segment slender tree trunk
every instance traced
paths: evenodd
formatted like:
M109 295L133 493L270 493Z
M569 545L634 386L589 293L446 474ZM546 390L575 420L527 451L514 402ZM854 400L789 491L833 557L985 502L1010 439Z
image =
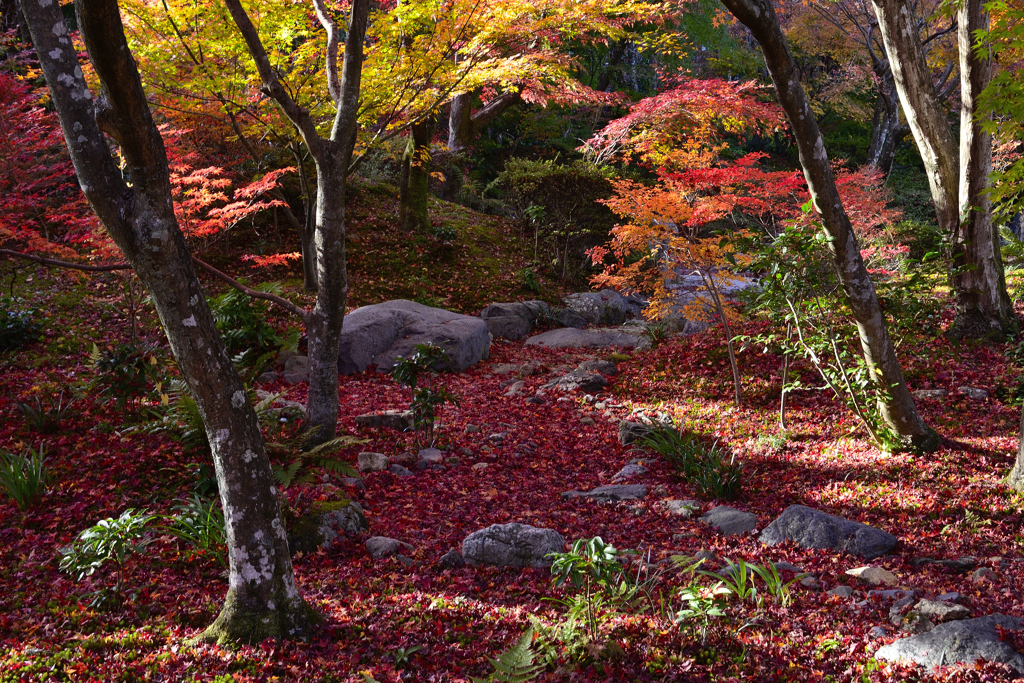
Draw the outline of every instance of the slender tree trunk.
M400 191L400 222L403 229L414 231L429 231L431 227L428 211L429 185L431 166L431 152L430 147L437 122L436 116L430 116L420 122L412 125L407 146L403 155Z
M814 206L828 235L842 285L857 324L865 360L875 385L886 390L879 406L883 418L906 446L926 450L935 450L939 438L921 419L906 385L873 284L865 268L852 226L843 206L815 116L800 82L797 68L770 0L723 0L723 4L750 30L760 45L780 101L787 115L797 143L800 160Z
M1014 326L1014 313L1007 289L1000 251L998 230L993 222L991 202L988 193L989 176L992 172L992 134L981 129L984 122L978 118L978 97L991 80L992 63L983 46L981 50L973 49L975 35L989 28L989 17L980 0L964 0L958 12L958 35L961 81L961 98L959 204L959 231L955 245L960 271L954 274L955 292L957 299L957 319L952 330L955 336L973 338L994 335L997 339Z
M1022 415L1020 431L1020 437L1017 456L1014 468L1013 468L1006 481L1008 486L1018 491L1024 492L1024 409L1022 409Z
M471 117L471 105L474 94L470 92L456 94L451 101L449 111L449 125L448 148L450 153L457 154L468 152L474 136L474 132Z
M22 0L22 5L83 192L104 225L150 293L178 365L200 411L212 451L225 518L230 566L228 593L220 615L202 637L209 640L254 642L269 637L299 638L309 634L316 617L298 594L270 465L254 411L220 337L174 215L166 153L128 47L115 0L82 0L76 3L79 27L102 90L95 107L57 3ZM99 128L118 141L128 185Z
M900 122L900 105L894 90L889 91L884 83L880 85L876 101L872 125L872 135L867 154L866 163L875 167L887 175L891 170L896 150L899 144L909 131L909 127Z
M990 207L974 192L984 185L982 169L991 164L991 143L975 124L963 125L960 155L951 127L941 106L925 56L912 3L907 0L872 0L873 5L903 110L925 166L939 225L950 241L954 268L950 281L955 300L956 318L950 330L953 337L975 337L1000 336L1013 320L1013 312L1006 289L1000 254L997 248L998 233L992 223ZM990 77L991 66L971 49L971 26L976 29L988 24L979 0L966 0L959 14L961 78L964 121L971 121L976 96ZM961 196L961 188L969 188L965 196ZM964 212L965 202L972 210Z
M304 281L304 289L308 292L316 292L318 288L317 283L317 260L314 242L316 219L316 192L312 189L306 169L301 148L297 142L293 142L290 147L296 162L299 173L300 187L303 194L304 220L297 228L300 239Z

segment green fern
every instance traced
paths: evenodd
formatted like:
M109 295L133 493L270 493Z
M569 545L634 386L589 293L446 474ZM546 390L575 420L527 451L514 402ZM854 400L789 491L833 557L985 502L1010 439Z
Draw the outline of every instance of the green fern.
M515 645L501 654L497 659L488 658L495 671L486 679L470 677L473 683L524 683L537 677L542 670L542 666L534 663L535 655L533 648L534 629L531 625Z
M1001 250L1002 257L1006 270L1011 271L1021 269L1024 265L1024 240L1020 239L1014 232L1004 225L999 231L1002 243Z

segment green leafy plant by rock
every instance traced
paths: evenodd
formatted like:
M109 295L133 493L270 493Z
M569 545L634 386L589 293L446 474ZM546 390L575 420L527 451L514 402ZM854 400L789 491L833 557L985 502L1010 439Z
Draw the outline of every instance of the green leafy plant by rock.
M733 500L740 494L742 486L742 469L735 461L735 456L717 441L708 445L698 436L672 424L656 423L636 441L637 445L660 454L680 476L692 483L703 497L722 500Z
M215 498L204 498L194 492L189 498L179 500L173 508L173 514L167 517L168 524L161 529L193 548L198 556L211 557L224 568L229 564L226 553L226 530L224 517L219 500Z
M46 487L50 477L47 469L44 444L40 444L37 449L27 448L20 455L0 450L0 486L15 502L20 510L26 510L39 499Z
M80 581L92 575L109 563L114 564L114 584L109 592L105 587L92 594L92 604L99 604L109 599L119 603L123 596L123 572L126 562L132 557L145 551L153 540L148 534L147 526L155 517L142 510L129 508L116 518L105 518L82 532L73 544L60 550L59 568Z
M448 390L444 385L437 382L436 377L446 362L445 349L431 343L415 345L413 354L407 358L399 358L395 364L392 373L393 379L400 384L409 388L412 393L410 408L413 418L413 427L423 443L429 446L434 443L437 417L442 407L447 404L459 406L459 399Z
M154 348L121 343L115 348L102 350L94 343L90 356L90 363L97 374L90 386L106 401L113 400L120 412L137 413L142 399L158 382L162 371Z

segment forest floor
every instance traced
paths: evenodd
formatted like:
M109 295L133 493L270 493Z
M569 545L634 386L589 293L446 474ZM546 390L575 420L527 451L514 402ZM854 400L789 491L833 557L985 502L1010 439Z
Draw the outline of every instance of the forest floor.
M781 359L753 348L739 354L745 403L733 407L728 360L720 329L669 340L653 349L615 357L620 372L593 405L576 393L536 405L523 401L559 371L607 352L550 351L499 340L489 360L444 381L462 405L444 409L439 445L446 450L446 469L399 478L389 472L365 474L365 491L328 479L287 489L285 498L298 511L318 500L352 497L364 507L371 532L410 543L412 566L368 557L362 537L345 538L332 549L294 557L298 584L305 598L327 618L313 642L271 642L235 649L185 644L215 617L227 589L220 564L157 532L148 551L127 561L125 603L92 607L85 595L111 578L103 570L81 583L58 570L58 551L96 521L135 508L163 515L192 490L202 458L184 455L179 442L124 431L131 418L91 394L78 399L51 435L32 431L16 405L54 396L65 386L85 391L94 374L87 357L92 341L113 340L122 300L113 278L80 281L70 275L35 271L17 282L18 293L45 312L46 338L30 348L0 356L0 448L13 452L45 441L53 481L40 502L23 513L9 499L0 500L0 681L365 681L463 681L492 672L487 660L513 645L535 617L550 628L565 622L565 588L555 589L547 569L439 568L436 561L474 531L496 523L521 522L557 530L567 541L600 536L620 549L641 549L651 563L707 549L721 560L787 561L816 576L818 588L792 587L792 604L733 602L703 630L695 619L673 626L662 609L681 607L671 590L696 579L665 564L656 589L666 602L618 611L603 627L603 638L618 648L554 653L559 660L536 680L722 681L872 681L929 679L913 669L875 662L873 651L901 636L889 621L890 601L872 595L844 572L866 562L840 552L760 544L755 534L724 537L699 521L669 514L662 500L699 498L697 490L660 461L634 482L648 485L647 497L610 505L560 497L561 492L604 485L637 453L619 443L616 421L638 413L668 412L680 423L729 447L743 467L742 493L728 505L756 514L760 530L791 504L801 504L879 527L900 538L896 551L869 563L894 572L899 586L929 597L954 590L974 616L1003 612L1020 615L1024 597L1024 499L999 483L1013 465L1021 406L1012 401L1021 372L1008 345L955 345L942 336L905 340L901 353L911 389L946 388L947 399L918 401L923 416L945 439L935 454L884 454L870 444L854 416L824 391L792 394L785 433L778 428ZM341 378L340 431L370 440L342 451L351 462L363 449L393 455L414 447L410 435L355 426L355 415L408 405L409 395L386 375L370 372ZM523 394L508 396L494 365L540 361L543 370L526 378ZM912 560L923 557L952 559L974 556L982 577ZM1002 680L1008 673L993 664L942 680ZM305 385L263 387L303 403ZM991 396L977 401L957 392L962 385L983 389ZM824 592L843 583L860 591L846 599ZM143 333L157 340L152 317L143 316ZM717 502L701 500L703 512Z

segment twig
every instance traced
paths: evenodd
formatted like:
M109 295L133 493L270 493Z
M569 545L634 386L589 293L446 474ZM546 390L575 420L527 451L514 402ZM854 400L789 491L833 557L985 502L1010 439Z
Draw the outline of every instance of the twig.
M194 263L207 273L221 280L236 289L255 299L260 299L268 301L299 317L305 322L308 314L307 310L298 306L284 298L270 293L257 291L242 284L221 271L193 256L192 259Z

